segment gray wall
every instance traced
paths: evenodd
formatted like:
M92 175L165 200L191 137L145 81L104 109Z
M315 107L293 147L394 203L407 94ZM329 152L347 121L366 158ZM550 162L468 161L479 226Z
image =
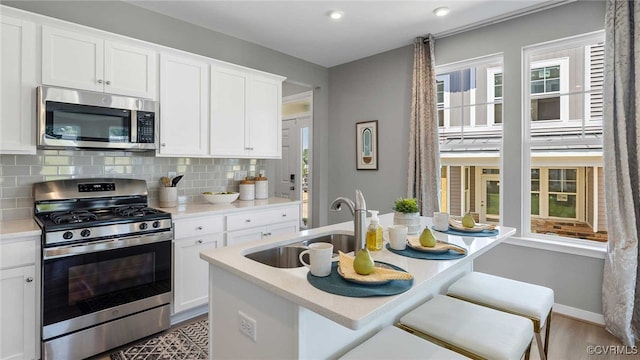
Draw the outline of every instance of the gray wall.
M329 198L352 195L354 188L363 189L368 207L386 212L390 211L394 198L404 195L406 191L407 147L413 48L408 46L329 69L330 92L329 131L331 135L329 142ZM521 78L520 74L522 50L524 46L604 29L604 1L580 1L459 34L436 40L435 51L437 65L498 53L504 53L504 149L520 149L521 130ZM602 259L503 244L476 261L476 269L554 288L558 303L595 313L601 314ZM355 171L354 139L356 121L379 120L380 161L379 171ZM522 177L519 166L522 155L520 151L507 151L503 156L502 175L513 181L503 182L503 198L521 199L520 186ZM516 201L502 212L504 225L521 228L522 208ZM349 218L344 214L330 214L330 222L337 222ZM518 166L504 166L512 163Z
M209 57L285 76L289 82L314 88L314 165L315 169L313 181L317 190L313 195L313 224L326 224L328 160L327 162L328 116L328 70L324 67L307 62L258 45L241 40L119 1L1 1L4 5L131 37Z

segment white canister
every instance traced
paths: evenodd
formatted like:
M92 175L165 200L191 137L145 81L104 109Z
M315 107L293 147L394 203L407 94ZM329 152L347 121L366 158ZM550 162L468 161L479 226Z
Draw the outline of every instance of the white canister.
M240 182L239 189L239 194L240 192L239 199L242 200L254 200L255 198L255 182L252 180L248 180L248 179Z
M258 199L267 199L268 197L268 181L266 177L256 177L255 180L255 198Z

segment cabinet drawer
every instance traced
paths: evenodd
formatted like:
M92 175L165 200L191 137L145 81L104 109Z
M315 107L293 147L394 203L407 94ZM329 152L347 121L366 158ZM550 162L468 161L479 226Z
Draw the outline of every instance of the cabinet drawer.
M231 231L253 227L269 225L275 223L294 220L297 220L299 216L299 209L297 205L282 207L260 211L245 212L237 214L229 215L226 217L227 231Z
M34 264L38 255L38 250L40 239L38 236L27 240L2 244L0 244L0 269L9 268L26 265Z
M204 217L200 217L176 220L174 220L174 224L175 238L178 239L208 234L223 232L223 216L208 216Z

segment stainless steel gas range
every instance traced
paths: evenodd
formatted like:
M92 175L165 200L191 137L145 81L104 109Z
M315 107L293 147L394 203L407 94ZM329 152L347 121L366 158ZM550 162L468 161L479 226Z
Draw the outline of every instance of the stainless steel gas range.
M42 287L41 291L42 341L42 358L47 359L79 359L88 357L167 329L170 315L173 232L171 214L148 207L148 192L145 180L111 178L97 178L48 181L34 184L35 219L43 231L42 240Z

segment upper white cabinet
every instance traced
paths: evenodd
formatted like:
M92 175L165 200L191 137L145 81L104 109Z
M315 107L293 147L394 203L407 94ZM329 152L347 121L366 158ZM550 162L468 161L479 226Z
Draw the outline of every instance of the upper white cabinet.
M1 15L0 43L0 153L11 154L35 154L36 150L35 139L35 89L37 85L36 76L36 35L35 24L31 22Z
M162 53L160 60L160 145L157 155L172 156L204 156L208 154L208 120L209 86L208 63L190 57L171 55Z
M42 84L132 96L156 99L157 53L152 50L127 44L105 40L94 36L43 26L42 31Z
M278 76L271 76L238 68L214 65L211 70L211 114L210 155L222 157L257 158L281 158L281 89L283 78Z

